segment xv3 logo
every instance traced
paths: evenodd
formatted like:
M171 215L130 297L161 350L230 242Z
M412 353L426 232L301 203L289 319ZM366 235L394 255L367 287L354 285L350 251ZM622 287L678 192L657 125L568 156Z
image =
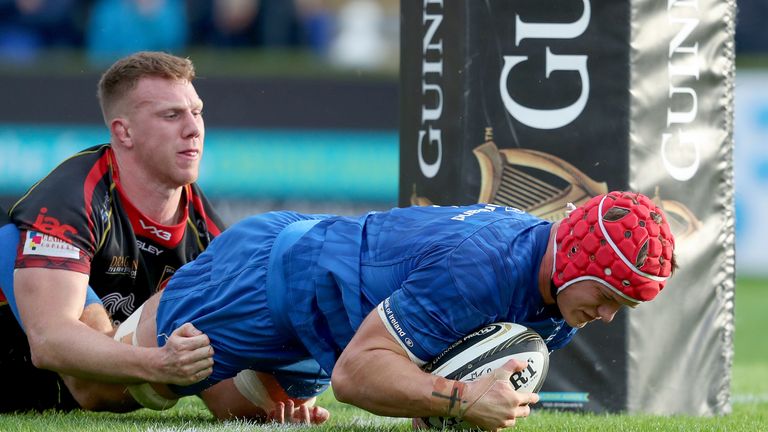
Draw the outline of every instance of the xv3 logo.
M72 235L77 234L77 230L70 225L62 224L56 218L49 216L45 216L49 209L42 207L34 223L36 229L57 238L64 239L68 239Z
M159 239L167 241L171 239L171 233L168 231L162 230L154 226L145 224L145 222L141 219L139 219L142 228L149 233L159 238Z

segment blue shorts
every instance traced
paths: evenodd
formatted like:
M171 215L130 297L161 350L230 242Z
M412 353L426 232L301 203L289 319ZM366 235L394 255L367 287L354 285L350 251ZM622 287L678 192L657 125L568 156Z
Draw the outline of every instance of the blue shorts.
M214 240L200 256L177 271L162 292L156 319L159 346L164 346L167 337L176 329L188 321L209 336L215 352L213 374L205 380L190 386L172 386L173 391L180 395L195 394L220 381L233 377L241 370L250 369L273 374L290 397L307 398L319 395L330 385L330 377L309 354L280 313L274 313L274 299L267 296L267 283L270 258L279 255L278 250L284 250L312 226L325 217L286 212L274 212L248 218L230 227Z
M5 296L7 302L18 322L21 323L18 312L15 300L13 279L14 267L19 239L20 233L14 224L8 223L0 228L0 288Z

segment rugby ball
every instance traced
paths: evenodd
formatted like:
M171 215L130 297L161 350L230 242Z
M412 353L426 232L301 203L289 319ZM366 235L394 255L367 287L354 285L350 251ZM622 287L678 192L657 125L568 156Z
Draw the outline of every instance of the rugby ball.
M456 342L422 368L424 371L450 379L468 382L477 380L512 359L528 362L526 369L511 376L510 381L517 392L539 392L544 382L548 371L549 361L549 352L544 341L538 333L524 326L513 323L501 322L488 325ZM470 429L474 426L456 418L438 417L425 417L414 420L414 428L439 428Z

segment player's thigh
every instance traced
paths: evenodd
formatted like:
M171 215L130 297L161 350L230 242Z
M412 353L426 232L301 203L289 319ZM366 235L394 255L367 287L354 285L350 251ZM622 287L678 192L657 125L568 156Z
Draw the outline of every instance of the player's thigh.
M157 336L157 325L156 323L157 309L162 292L152 296L143 304L142 309L136 330L136 340L139 346L152 347L158 347Z

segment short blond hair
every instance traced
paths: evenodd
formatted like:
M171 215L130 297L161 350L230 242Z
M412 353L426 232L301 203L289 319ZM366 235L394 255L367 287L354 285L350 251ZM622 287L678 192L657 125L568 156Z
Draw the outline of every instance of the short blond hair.
M156 77L174 80L186 80L190 82L195 78L195 69L191 60L162 52L141 51L120 59L113 64L99 79L97 95L104 118L108 123L108 113L125 94L135 87L140 79L146 77Z

